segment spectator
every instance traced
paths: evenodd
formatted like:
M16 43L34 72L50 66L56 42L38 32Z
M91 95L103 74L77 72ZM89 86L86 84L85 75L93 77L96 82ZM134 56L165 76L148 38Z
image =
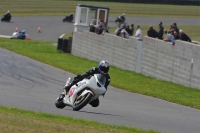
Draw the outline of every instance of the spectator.
M129 35L130 37L131 31L131 30L129 26L130 25L126 25L125 31L126 29L126 31Z
M103 30L102 35L106 34L104 33L109 33L109 28L105 22L101 25L103 25L102 30Z
M166 30L164 30L164 35L167 36L168 31Z
M168 32L167 30L164 30L164 36L163 40L165 41L169 41Z
M176 40L180 39L180 37L176 31L175 30L173 35L175 39Z
M172 28L173 26L173 28L177 33L179 36L179 30L176 23L173 23Z
M104 23L103 22L99 22L101 23L97 26L95 31L96 33L101 35L103 32L103 27Z
M152 28L154 27L152 26L150 26L148 32L147 30L147 34L150 38L151 37L155 38L158 37L158 32Z
M171 33L174 37L174 31L175 31L172 27L171 32Z
M90 27L89 31L91 32L95 32L95 27L92 22L89 26Z
M180 30L179 33L180 36L180 40L184 41L191 42L191 40L189 36L182 31L184 30Z
M176 44L175 43L175 39L171 32L171 30L169 30L167 34L167 35L163 40L167 42L172 42L172 45Z
M159 25L158 35L158 39L161 39L162 41L163 37L163 33L164 29L162 25L162 22L160 22Z
M124 38L129 38L130 35L129 34L125 29L122 29L121 32L121 36Z
M134 24L131 24L130 33L130 34L128 35L133 36L134 30Z
M119 22L115 31L115 35L119 36L122 28L122 24L120 23Z
M142 37L142 32L139 25L137 25L137 30L135 36L136 38L137 36L140 40Z
M172 24L169 29L169 30L173 30L174 29Z

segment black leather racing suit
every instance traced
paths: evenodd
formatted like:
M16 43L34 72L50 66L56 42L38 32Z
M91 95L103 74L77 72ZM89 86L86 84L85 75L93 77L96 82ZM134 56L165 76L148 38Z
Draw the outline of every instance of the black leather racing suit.
M80 75L78 75L75 77L74 78L74 79L70 85L65 87L64 89L66 89L67 93L72 86L85 78L86 78L95 74L100 74L99 70L97 69L99 68L94 67L92 68L88 71ZM92 107L96 107L99 106L99 100L98 98L89 103ZM106 78L105 88L107 89L107 87L109 84L111 79L110 78L109 74L106 74L104 75Z

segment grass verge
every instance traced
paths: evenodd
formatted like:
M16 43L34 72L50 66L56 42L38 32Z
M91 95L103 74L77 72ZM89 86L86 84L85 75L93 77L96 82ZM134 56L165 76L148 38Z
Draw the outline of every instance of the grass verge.
M115 67L111 66L110 71L111 81L111 85L115 87L120 88L127 91L132 92L143 94L158 98L179 104L192 107L200 110L200 90L190 88L170 82L158 80L154 78L143 76L145 75L135 73L131 71L122 70ZM57 51L55 46L52 45L52 42L42 41L35 41L13 40L0 38L0 47L4 48L9 50L29 57L53 66L73 73L75 74L79 74L84 72L93 66L97 66L97 62L92 61L82 58L60 52Z
M58 115L49 114L47 113L28 111L17 109L13 107L11 108L0 106L0 132L7 133L13 132L18 133L26 132L27 133L37 133L35 132L42 133L61 133L65 132L70 133L75 133L79 132L84 133L123 133L159 133L156 131L151 130L147 131L133 127L117 126L113 126L96 122L84 120L76 119L75 118Z
M99 6L109 7L110 9L110 16L118 16L124 13L128 16L146 16L167 17L176 17L195 18L199 18L200 16L200 10L199 6L174 5L170 5L148 4L140 4L128 3L106 2L97 2L85 1L63 0L16 0L0 0L0 14L5 14L7 10L10 10L13 16L26 16L37 15L35 16L42 15L44 16L49 15L64 15L64 16L72 12L76 13L75 12L75 9L77 4L81 4Z

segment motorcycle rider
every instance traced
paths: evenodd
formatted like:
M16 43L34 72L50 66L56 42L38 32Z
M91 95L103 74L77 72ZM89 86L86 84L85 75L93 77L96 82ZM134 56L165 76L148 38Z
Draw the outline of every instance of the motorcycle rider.
M26 37L26 32L27 31L23 30L18 33L18 37L16 38L21 39L25 39Z
M5 20L9 20L11 17L10 11L6 11L8 12L4 15Z
M69 22L73 21L74 17L73 13L70 14L63 19L63 22L67 21L71 21Z
M73 20L73 13L72 13L68 16L70 21Z
M109 84L111 79L110 78L109 73L108 75L109 67L109 63L106 61L101 61L98 66L99 67L94 67L92 68L88 71L80 75L78 75L75 77L74 78L74 79L70 85L64 87L64 89L66 92L67 94L72 86L85 78L87 78L94 75L95 74L103 74L106 78L106 80L105 87L107 91L107 87ZM89 103L92 107L96 107L99 106L99 100L98 98ZM103 97L105 94L104 92Z
M123 15L117 17L117 21L116 19L115 22L119 22L124 23L125 21L125 13L121 14Z

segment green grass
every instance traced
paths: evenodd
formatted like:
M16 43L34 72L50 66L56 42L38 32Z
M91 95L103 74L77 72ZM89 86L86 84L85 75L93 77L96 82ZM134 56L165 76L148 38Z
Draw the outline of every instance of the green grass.
M76 119L75 118L58 115L49 114L47 113L28 111L17 109L13 107L9 108L0 106L0 132L3 133L11 133L9 132L18 133L23 133L21 132L30 133L79 133L77 132L84 133L135 133L159 133L156 131L151 130L147 131L133 127L118 126L114 126L86 120Z
M179 104L192 107L200 110L200 90L189 88L184 86L169 82L157 80L155 78L147 77L143 76L142 74L138 74L130 71L122 70L112 66L110 69L111 83L112 86L126 90L130 92L133 92L151 96ZM97 62L92 61L82 58L60 52L57 51L55 46L52 45L52 42L40 41L32 41L16 40L4 39L0 38L0 47L4 48L29 57L34 59L56 67L73 73L75 74L79 74L84 72L93 66L97 66ZM77 61L80 65L77 65Z
M170 5L148 4L139 4L127 3L105 2L90 2L88 1L60 0L11 0L0 0L0 14L5 14L6 10L10 10L13 16L18 16L45 15L66 15L72 12L76 13L75 12L75 8L77 4L84 4L89 5L100 6L109 7L110 9L110 15L113 16L117 16L123 13L123 12L128 16L146 16L167 17L172 17L199 18L200 16L200 10L199 6L195 6L175 5Z

